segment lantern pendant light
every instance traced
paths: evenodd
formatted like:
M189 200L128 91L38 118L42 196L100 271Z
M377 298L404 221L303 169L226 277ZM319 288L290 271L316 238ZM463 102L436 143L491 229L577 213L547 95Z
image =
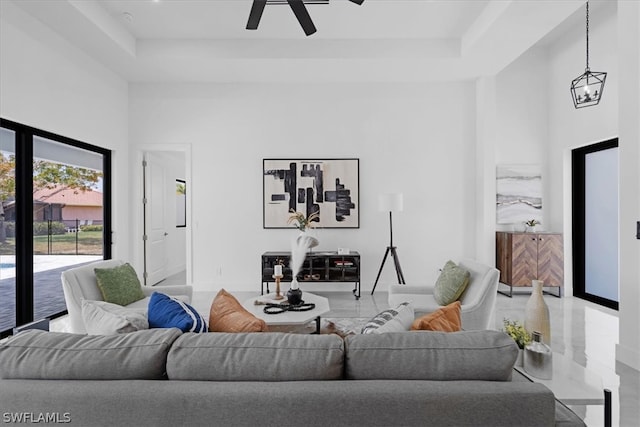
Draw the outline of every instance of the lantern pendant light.
M603 93L607 72L591 72L589 66L589 1L587 0L586 5L586 65L585 72L576 78L571 83L571 93L575 109L596 105L600 102Z

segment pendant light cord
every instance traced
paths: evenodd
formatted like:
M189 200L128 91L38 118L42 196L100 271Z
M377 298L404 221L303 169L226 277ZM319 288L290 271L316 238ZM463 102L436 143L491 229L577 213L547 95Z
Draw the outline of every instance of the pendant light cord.
M586 71L589 71L589 1L587 0L586 5Z

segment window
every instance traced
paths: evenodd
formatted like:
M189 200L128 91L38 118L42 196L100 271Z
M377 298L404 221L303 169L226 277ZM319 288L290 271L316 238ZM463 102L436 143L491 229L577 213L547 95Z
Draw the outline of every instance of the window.
M0 197L2 204L0 211L0 296L0 333L7 336L15 326L44 318L52 318L67 313L60 278L61 272L72 267L97 260L110 258L110 151L81 142L5 120L0 120Z

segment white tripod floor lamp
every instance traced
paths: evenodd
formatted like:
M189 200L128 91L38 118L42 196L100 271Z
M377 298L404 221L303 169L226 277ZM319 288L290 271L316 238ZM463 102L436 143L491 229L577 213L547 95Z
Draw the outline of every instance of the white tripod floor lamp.
M388 193L386 194L380 194L378 201L379 211L385 212L389 211L390 237L390 243L387 247L380 267L371 294L373 295L381 274L388 255L391 253L394 262L397 278L399 284L405 284L404 276L400 264L399 258L397 253L397 249L393 244L392 212L401 212L403 209L403 193Z

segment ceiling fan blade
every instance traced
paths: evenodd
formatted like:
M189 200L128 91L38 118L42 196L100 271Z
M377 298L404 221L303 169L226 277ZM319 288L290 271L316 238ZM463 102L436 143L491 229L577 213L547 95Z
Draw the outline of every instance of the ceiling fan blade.
M251 30L255 30L257 29L263 13L267 0L254 0L252 6L247 24L246 29Z
M348 0L358 5L363 5L361 4L365 1L363 0Z
M314 25L302 0L287 0L288 3L303 29L306 35L308 36L316 32L316 28Z

